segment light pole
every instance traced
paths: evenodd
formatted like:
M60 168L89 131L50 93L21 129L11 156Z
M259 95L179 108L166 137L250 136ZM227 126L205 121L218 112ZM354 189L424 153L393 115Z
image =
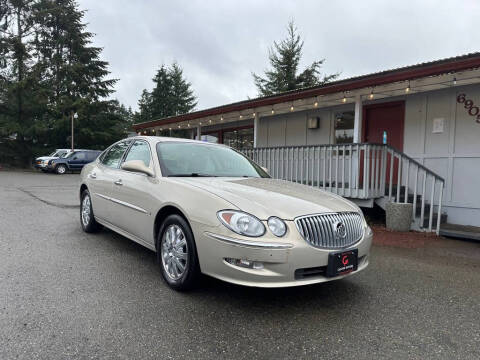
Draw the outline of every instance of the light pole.
M71 119L71 150L73 153L74 149L74 119L77 119L79 114L72 112Z

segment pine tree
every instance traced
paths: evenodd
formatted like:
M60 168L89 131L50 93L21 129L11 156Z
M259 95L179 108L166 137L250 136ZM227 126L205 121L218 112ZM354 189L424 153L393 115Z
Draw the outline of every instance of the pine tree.
M0 109L0 137L9 137L10 141L4 143L1 150L3 155L23 164L27 163L34 144L38 142L35 131L40 128L41 115L46 105L46 100L40 84L41 75L34 65L34 35L36 28L34 19L36 6L39 2L35 0L3 0L0 4Z
M163 64L158 71L153 79L154 84L154 88L150 94L150 102L149 109L150 115L152 119L168 117L169 116L174 115L174 111L173 96L172 87L173 85L169 69Z
M92 33L86 31L86 25L82 22L84 11L79 10L75 0L40 0L35 20L40 25L36 35L35 43L39 59L38 67L42 68L45 72L44 84L49 91L48 95L49 111L48 118L49 126L56 135L55 143L65 143L69 136L69 123L72 113L76 112L80 116L75 125L80 128L88 123L84 121L92 106L98 111L101 105L103 111L109 111L111 106L105 99L113 92L112 88L117 80L105 78L109 74L107 62L100 60L101 48L91 46ZM91 132L95 129L103 132L102 123L92 124Z
M182 114L190 112L194 109L197 103L196 98L191 88L191 84L184 78L182 69L177 63L173 63L170 68L164 65L161 66L153 79L154 86L151 92L144 90L138 103L139 107L139 111L134 115L136 123L149 121Z
M337 78L339 74L334 74L321 76L320 69L326 59L319 60L314 62L299 74L299 65L302 55L302 51L304 43L301 39L293 22L289 22L287 29L288 31L287 38L279 43L275 42L273 47L269 52L270 70L265 71L265 78L253 73L254 81L260 96L265 96L293 90L303 88L324 84Z
M177 115L187 113L192 111L195 107L197 103L196 98L191 88L191 84L184 79L183 75L183 71L179 65L175 62L173 64L169 74L172 84L172 95L173 115Z

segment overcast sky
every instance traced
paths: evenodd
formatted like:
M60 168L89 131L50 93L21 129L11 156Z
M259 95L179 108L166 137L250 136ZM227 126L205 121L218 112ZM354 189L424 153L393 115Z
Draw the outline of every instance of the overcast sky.
M342 78L473 52L480 50L480 2L472 0L462 1L390 1L380 0L376 1L266 0L177 0L173 1L135 0L79 0L80 8L87 10L85 20L88 24L88 30L96 34L93 44L104 48L102 57L109 62L112 76L119 79L114 96L126 105L136 109L142 89L151 89L153 76L162 63L169 64L176 60L183 68L185 77L191 82L198 99L198 110L257 96L250 72L261 73L268 65L267 59L268 51L274 40L282 40L286 34L286 26L290 18L294 20L305 42L302 66L325 57L324 73L340 72Z

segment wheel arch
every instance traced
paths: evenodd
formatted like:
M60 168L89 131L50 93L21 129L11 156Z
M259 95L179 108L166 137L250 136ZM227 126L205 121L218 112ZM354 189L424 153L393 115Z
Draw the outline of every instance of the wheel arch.
M83 190L88 190L88 188L86 184L82 183L80 187L79 196L81 200L82 193L85 191Z
M175 214L181 216L185 220L193 234L193 231L190 222L188 218L181 209L174 205L168 204L159 209L155 217L154 224L153 233L155 248L157 247L157 241L158 233L163 222L169 215L173 215Z

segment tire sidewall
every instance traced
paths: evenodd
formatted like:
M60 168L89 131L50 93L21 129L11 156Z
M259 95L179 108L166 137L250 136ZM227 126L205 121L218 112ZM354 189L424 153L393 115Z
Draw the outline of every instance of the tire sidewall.
M157 237L156 245L157 253L157 258L163 278L170 287L176 290L187 290L193 288L200 272L195 242L193 233L187 221L181 216L174 214L175 215L170 215L165 219L160 228ZM180 227L184 233L187 244L187 252L188 254L187 267L184 274L180 279L176 280L171 279L166 272L163 265L161 255L161 243L163 235L168 226L174 224Z
M92 205L92 201L88 190L84 190L82 193L80 200L80 221L82 228L85 232L90 233L94 232L98 230L98 225L94 217L93 209ZM83 204L83 200L87 195L90 199L90 218L88 223L86 226L83 222L82 215Z

